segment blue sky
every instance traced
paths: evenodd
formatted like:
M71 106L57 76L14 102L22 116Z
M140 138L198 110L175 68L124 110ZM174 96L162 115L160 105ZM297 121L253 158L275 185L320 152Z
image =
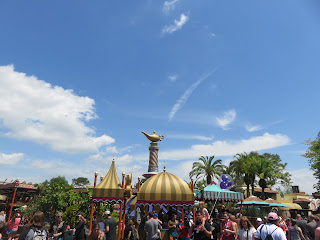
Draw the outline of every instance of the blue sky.
M195 1L181 0L159 1L56 1L48 2L36 1L0 1L0 8L0 170L1 180L19 178L26 181L39 182L58 175L65 175L69 180L82 175L92 180L95 171L102 175L106 174L114 153L118 172L132 172L134 180L147 171L149 142L140 132L145 131L150 133L154 130L166 137L159 145L159 169L163 168L165 159L168 171L187 180L192 163L202 155L214 155L228 164L236 153L254 151L276 153L288 164L294 184L299 184L301 190L310 193L315 182L306 159L300 156L307 150L303 140L315 138L319 130L319 116L318 99L320 67L320 5L318 1Z

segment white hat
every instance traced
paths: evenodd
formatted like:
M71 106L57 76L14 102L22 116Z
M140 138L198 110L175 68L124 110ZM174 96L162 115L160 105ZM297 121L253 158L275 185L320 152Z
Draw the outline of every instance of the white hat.
M110 211L109 210L105 211L104 215L105 214L106 215L110 215Z
M256 220L258 222L262 222L262 220L259 216Z

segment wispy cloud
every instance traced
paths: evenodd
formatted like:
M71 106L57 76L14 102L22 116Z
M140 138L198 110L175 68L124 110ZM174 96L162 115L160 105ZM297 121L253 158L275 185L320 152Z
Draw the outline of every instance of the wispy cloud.
M173 75L169 75L168 78L171 82L175 82L178 76L179 75L175 74Z
M222 129L227 130L231 128L229 127L228 126L235 120L236 116L236 112L235 109L232 109L223 113L225 114L221 117L216 117L217 123Z
M242 139L235 141L216 141L210 144L203 144L193 145L189 148L183 149L178 149L170 151L163 152L159 152L159 159L176 160L182 160L195 159L201 156L209 156L213 155L217 157L228 156L233 156L238 153L257 151L265 150L287 145L290 143L290 139L288 136L280 134L274 134L264 133L263 135L254 137L247 139ZM136 159L136 155L134 158Z
M190 96L193 92L199 85L202 82L212 75L216 70L216 68L213 69L213 70L206 74L201 77L187 89L184 93L178 100L172 108L169 114L169 121L171 121L175 115L178 110L184 105Z
M163 5L163 9L162 9L165 14L169 14L172 10L174 10L176 5L179 0L172 0L170 1L165 1Z
M250 132L253 132L258 131L262 129L263 129L263 127L259 125L253 125L250 123L246 123L245 126L246 130Z
M162 33L172 33L182 28L183 25L188 21L189 17L187 15L183 14L180 15L180 20L174 20L174 24L172 25L166 26L162 29Z
M208 141L213 140L214 137L210 136L212 137L197 135L193 135L177 134L168 134L167 133L166 138L171 139L169 138L174 139L178 139L193 140Z
M211 37L215 37L217 35L214 33L210 33L209 36Z

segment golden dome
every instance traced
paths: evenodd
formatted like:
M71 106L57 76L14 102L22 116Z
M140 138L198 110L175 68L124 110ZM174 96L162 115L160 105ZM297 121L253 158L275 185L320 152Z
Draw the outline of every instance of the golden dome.
M173 202L175 201L180 202L190 202L194 202L194 194L186 182L180 178L170 173L166 172L162 172L149 178L141 187L140 191L139 191L137 196L138 202L143 203L141 202L148 203L146 202L154 203L158 203L162 202L165 204L170 201Z

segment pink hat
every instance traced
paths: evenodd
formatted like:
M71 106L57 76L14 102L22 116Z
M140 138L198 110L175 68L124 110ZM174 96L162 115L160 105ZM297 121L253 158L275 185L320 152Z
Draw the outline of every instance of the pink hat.
M278 213L270 212L268 215L268 220L277 220L279 218L277 214Z

